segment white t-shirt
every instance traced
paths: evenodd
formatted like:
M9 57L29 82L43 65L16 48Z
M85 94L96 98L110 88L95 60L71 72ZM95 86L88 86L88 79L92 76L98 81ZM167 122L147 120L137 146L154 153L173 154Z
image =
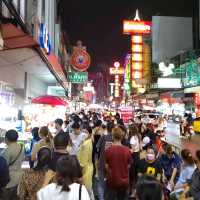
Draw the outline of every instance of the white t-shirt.
M82 132L78 135L74 134L75 133L70 133L70 138L72 142L72 147L70 153L72 155L77 155L78 152L80 148L80 146L82 143L88 136L86 133Z
M54 183L52 183L43 188L37 192L37 200L78 200L79 198L79 192L80 184L74 183L69 186L70 190L69 192L61 192L61 187ZM85 187L86 186L82 186L81 195L81 200L90 200L89 194L88 193Z
M140 145L138 136L132 136L130 140L130 142L133 152L139 152L140 150Z

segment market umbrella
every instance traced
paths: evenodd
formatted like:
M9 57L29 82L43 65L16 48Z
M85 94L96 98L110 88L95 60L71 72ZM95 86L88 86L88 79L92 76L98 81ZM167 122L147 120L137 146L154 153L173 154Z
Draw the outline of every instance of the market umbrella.
M68 103L59 97L55 96L46 95L44 96L40 96L32 99L32 103L39 104L46 104L54 106L60 105L63 106L68 106Z

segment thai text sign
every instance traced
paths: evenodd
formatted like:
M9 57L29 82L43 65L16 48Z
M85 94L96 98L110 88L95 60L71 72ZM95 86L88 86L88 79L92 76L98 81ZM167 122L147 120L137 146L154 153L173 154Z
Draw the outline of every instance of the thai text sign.
M68 75L68 81L72 83L84 83L88 81L88 73L86 72L69 72Z

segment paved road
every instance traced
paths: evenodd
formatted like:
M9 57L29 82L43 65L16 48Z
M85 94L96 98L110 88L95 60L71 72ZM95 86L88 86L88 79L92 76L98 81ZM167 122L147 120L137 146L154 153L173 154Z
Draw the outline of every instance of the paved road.
M168 122L167 128L166 131L166 141L171 144L181 149L185 148L190 149L193 155L194 155L197 149L200 149L200 135L198 135L194 136L191 140L185 139L181 139L180 136L180 129L179 124L174 123L172 122Z

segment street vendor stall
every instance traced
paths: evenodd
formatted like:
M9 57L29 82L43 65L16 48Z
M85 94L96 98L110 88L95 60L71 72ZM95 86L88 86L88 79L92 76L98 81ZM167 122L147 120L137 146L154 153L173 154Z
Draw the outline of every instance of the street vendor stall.
M38 127L48 125L52 122L57 118L61 118L64 119L66 111L68 106L68 102L63 99L59 97L54 96L50 96L46 95L47 96L42 96L32 99L32 104L24 106L23 112L26 122L28 122L28 125L27 130L29 130L29 129L37 126Z

